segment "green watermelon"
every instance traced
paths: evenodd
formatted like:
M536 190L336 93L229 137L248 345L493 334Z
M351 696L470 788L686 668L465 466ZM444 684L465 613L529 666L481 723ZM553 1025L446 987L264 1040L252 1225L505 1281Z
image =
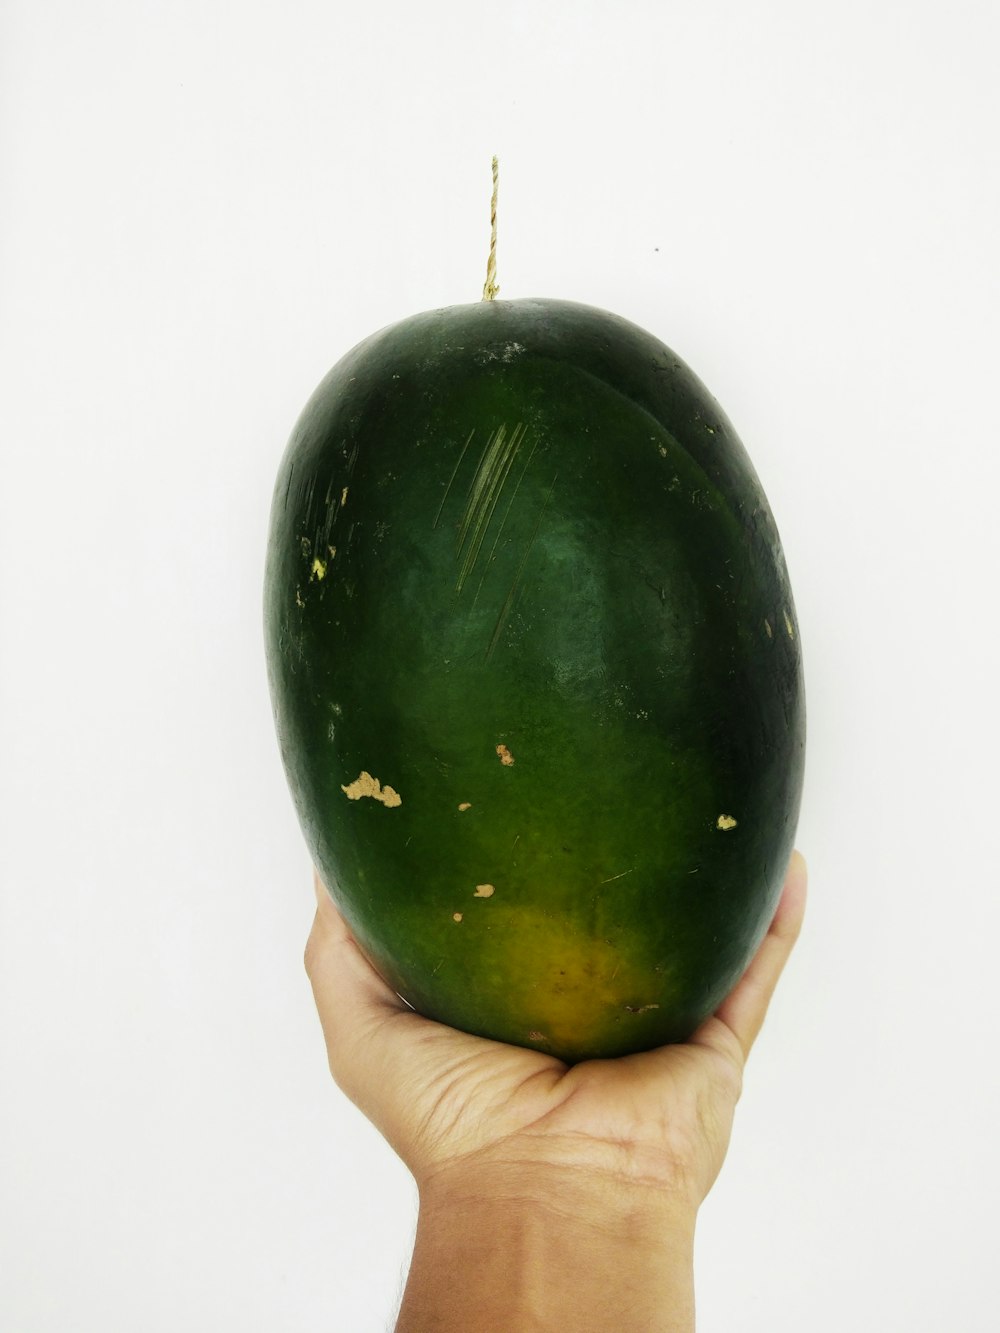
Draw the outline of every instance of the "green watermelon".
M611 313L569 301L486 301L422 313L372 335L347 354L321 382L296 424L278 473L271 517L265 587L266 652L277 733L290 788L312 858L363 950L390 985L418 1012L472 1033L581 1061L684 1040L726 995L749 961L774 911L793 842L802 786L805 722L800 640L779 534L754 469L726 415L686 364L652 335Z

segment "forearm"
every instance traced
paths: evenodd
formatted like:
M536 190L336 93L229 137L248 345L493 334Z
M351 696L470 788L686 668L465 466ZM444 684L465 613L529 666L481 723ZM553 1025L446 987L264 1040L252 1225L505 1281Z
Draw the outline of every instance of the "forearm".
M582 1333L689 1333L695 1328L692 1265L694 1213L657 1190L534 1170L525 1176L466 1177L422 1191L416 1243L395 1333L533 1333L537 1330Z

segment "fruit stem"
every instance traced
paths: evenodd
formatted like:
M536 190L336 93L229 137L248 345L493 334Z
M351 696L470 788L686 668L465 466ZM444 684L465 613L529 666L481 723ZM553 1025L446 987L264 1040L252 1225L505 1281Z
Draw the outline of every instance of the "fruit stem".
M500 289L496 282L497 205L498 191L498 158L494 155L492 159L492 179L493 183L491 205L491 240L486 279L483 290L483 300L494 300Z

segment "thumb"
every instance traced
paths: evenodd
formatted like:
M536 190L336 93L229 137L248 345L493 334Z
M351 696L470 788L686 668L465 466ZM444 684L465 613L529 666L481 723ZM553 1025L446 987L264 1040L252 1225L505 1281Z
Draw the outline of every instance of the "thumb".
M322 1027L331 1073L338 1085L356 1103L364 1103L378 1063L378 1053L385 1044L373 1042L374 1034L389 1021L419 1020L376 971L361 950L318 875L313 874L318 906L305 949L304 962Z

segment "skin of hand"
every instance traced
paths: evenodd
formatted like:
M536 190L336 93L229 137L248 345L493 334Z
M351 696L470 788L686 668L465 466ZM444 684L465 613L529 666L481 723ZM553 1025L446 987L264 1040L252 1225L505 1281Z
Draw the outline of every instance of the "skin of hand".
M631 1228L636 1234L627 1256L641 1254L645 1237L672 1231L688 1254L676 1279L683 1286L697 1210L720 1171L727 1150L746 1059L761 1028L771 997L802 925L807 869L798 851L790 859L780 903L762 944L732 993L686 1042L612 1060L588 1061L569 1067L555 1057L466 1034L419 1016L398 997L366 960L317 876L317 911L304 955L335 1081L377 1127L413 1173L421 1197L420 1220L412 1280L425 1304L435 1260L418 1261L425 1215L442 1217L423 1249L432 1255L435 1237L464 1217L462 1237L467 1242L471 1220L507 1201L504 1229L514 1234L535 1201L574 1228L614 1216L613 1239ZM671 1322L663 1296L637 1294L634 1324L616 1307L615 1328L693 1328L693 1295ZM454 1326L441 1311L406 1320L407 1298L398 1328L460 1328L475 1316L484 1328L492 1326L484 1314L456 1313ZM576 1236L571 1254L586 1252L585 1237ZM550 1327L523 1316L518 1328ZM553 1238L550 1228L539 1231L543 1246Z

